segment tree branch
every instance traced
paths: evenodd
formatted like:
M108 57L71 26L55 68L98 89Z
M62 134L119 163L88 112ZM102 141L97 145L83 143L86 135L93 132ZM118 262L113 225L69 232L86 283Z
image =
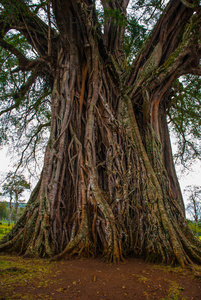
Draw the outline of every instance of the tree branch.
M197 66L199 67L191 67L185 71L187 72L185 73L189 74L201 76L201 67Z
M13 95L13 100L14 98L15 103L9 107L0 111L0 116L4 114L5 113L12 111L14 109L19 107L22 100L25 95L29 90L36 80L39 75L39 71L42 67L41 65L37 67L39 68L35 68L32 73L29 77L25 84L22 84L18 91Z
M183 32L187 23L190 19L194 12L194 10L186 7L181 3L181 0L171 0L157 23L149 38L145 43L136 59L133 63L132 69L130 75L129 84L134 83L137 76L139 76L139 71L143 69L144 66L149 59L153 53L155 48L160 44L161 52L157 57L158 61L158 66L161 66L175 50L181 41Z
M60 36L64 41L65 44L67 44L66 47L67 48L74 44L83 44L86 38L85 35L89 28L92 29L96 20L94 1L90 0L84 0L80 1L76 0L52 0L53 9L57 24L60 32Z
M9 112L18 107L18 105L16 102L15 104L1 111L0 112L0 116L4 114L5 113Z
M37 129L35 133L31 136L27 144L26 143L26 147L23 149L20 160L16 169L15 171L16 173L18 169L19 169L23 162L24 156L27 150L31 144L34 138L36 138L42 130L44 128L46 128L50 126L50 122L46 122L48 123L40 124L39 124Z
M7 24L2 26L8 26L8 19L10 22L9 29L15 29L22 33L27 39L30 44L38 53L42 58L47 58L48 54L48 25L43 22L38 16L33 13L25 3L25 1L21 0L16 1L14 0L0 0L0 3L4 6L5 10L9 12L9 16L7 14L4 23ZM56 34L55 30L51 28L51 37L54 42L52 42L52 52L54 55L57 48L55 37L56 39ZM3 21L1 19L1 24Z
M114 55L117 61L121 64L124 60L124 38L126 19L127 12L126 11L129 1L127 0L124 1L120 0L101 0L102 5L103 5L105 17L104 33L105 39L105 44L110 53Z
M17 49L10 44L5 41L1 39L0 40L0 46L9 51L17 57L19 61L19 64L25 65L30 63L30 60L29 60Z
M35 81L37 77L37 75L36 74L32 74L28 79L26 83L21 86L18 92L13 95L13 97L15 101L15 103L9 107L1 111L0 112L0 116L4 114L5 113L9 112L16 108L18 108L20 104L22 99L26 93L30 88Z
M192 118L193 116L193 118L197 118L197 119L201 118L201 114L200 114L195 111L190 111L186 109L185 109L182 107L177 106L179 105L175 106L173 104L173 107L180 111L181 111L182 114L185 114Z
M194 1L194 3L190 3L189 1L185 0L181 0L181 1L185 7L186 6L188 8L189 8L193 9L198 7L199 5L199 1Z
M131 0L123 0L122 2L122 6L125 10L126 9L130 1Z

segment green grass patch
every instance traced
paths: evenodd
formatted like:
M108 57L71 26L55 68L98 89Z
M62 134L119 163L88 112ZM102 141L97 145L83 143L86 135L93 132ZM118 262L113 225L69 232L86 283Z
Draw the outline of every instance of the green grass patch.
M25 259L21 257L17 256L7 255L2 254L0 257L0 276L1 288L3 288L5 299L39 299L31 296L30 294L27 298L25 294L23 297L19 295L19 298L16 298L16 295L12 298L13 292L16 287L26 287L33 290L39 287L46 287L50 285L55 283L54 277L51 275L54 269L55 263L51 263L47 260L37 259Z
M193 232L196 237L197 235L197 231L198 229L199 240L201 240L201 224L200 222L197 229L196 224L194 221L187 220L189 226Z
M9 226L8 227L8 223L1 223L0 226L0 239L5 235L13 228L14 224L12 224Z
M166 300L170 299L177 300L186 300L188 299L182 296L182 291L185 289L178 284L178 283L173 281L167 280L170 284L168 291L168 295L164 298L161 298L161 300Z

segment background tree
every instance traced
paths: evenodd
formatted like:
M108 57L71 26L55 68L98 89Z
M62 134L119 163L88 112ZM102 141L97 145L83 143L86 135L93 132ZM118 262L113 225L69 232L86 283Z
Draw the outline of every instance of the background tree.
M8 203L4 201L1 201L0 204L0 220L3 221L3 220L8 218Z
M28 189L30 189L30 185L25 179L23 175L19 175L15 174L13 175L10 171L7 175L6 180L2 187L3 192L1 195L5 196L8 195L10 199L9 204L9 213L8 226L10 226L10 224L12 217L13 211L13 207L15 210L15 214L14 221L15 225L18 218L18 210L19 204L22 200L20 198L25 190Z
M13 197L12 184L11 182L11 186L6 183L5 182L2 188L3 192L2 191L1 196L9 196L9 209L8 222L8 226L10 226L11 221L12 217L13 203ZM11 173L8 173L8 175L10 174L11 176Z
M183 76L180 80L175 81L173 86L174 94L171 101L171 104L167 110L168 117L174 130L174 133L178 141L178 150L176 156L176 160L181 162L185 166L189 167L189 166L194 159L201 159L200 145L201 143L201 100L201 78L198 76L188 75Z
M198 240L199 238L199 231L198 229L199 225L199 221L201 221L201 188L198 186L192 186L194 187L189 187L186 189L189 193L190 191L189 199L189 203L187 207L188 212L190 213L194 220L196 225L196 233Z
M18 207L17 208L17 215L16 212L16 207L14 207L12 216L12 220L14 223L15 224L22 215L26 205L25 200L21 200L19 203Z
M10 140L11 130L14 126L17 135L26 141L21 155L20 166L25 158L25 150L32 149L34 154L42 133L46 127L50 127L50 134L45 153L44 164L40 179L30 198L22 217L8 235L1 240L0 248L29 255L59 258L75 256L102 255L106 260L117 261L130 254L143 256L147 259L193 266L193 261L201 262L201 246L187 225L182 197L174 166L166 115L177 126L176 118L171 118L171 112L180 109L173 99L180 95L176 87L177 79L187 74L197 76L201 74L200 63L201 52L200 35L201 9L197 0L170 0L164 9L165 1L156 1L102 0L100 14L96 10L96 1L88 0L27 1L1 0L1 12L0 17L1 31L0 44L6 57L3 61L2 73L8 80L1 94L2 104L2 141ZM132 7L132 20L127 17L127 10L129 1ZM152 22L156 22L152 30L148 32ZM136 28L136 37L129 33ZM189 115L185 108L181 115ZM141 44L141 38L146 36L147 31L147 37ZM8 62L12 67L5 67ZM51 116L49 112L51 104Z

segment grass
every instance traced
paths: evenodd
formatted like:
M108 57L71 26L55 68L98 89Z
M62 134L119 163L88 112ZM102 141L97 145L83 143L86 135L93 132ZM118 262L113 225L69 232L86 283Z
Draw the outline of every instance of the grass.
M197 232L196 223L193 221L187 220L189 226L193 232L195 236L197 236ZM199 239L201 242L201 225L199 222L198 231Z
M182 287L176 282L168 280L170 284L168 291L168 295L164 298L161 298L161 300L166 300L170 299L177 300L187 300L187 298L182 297L182 293L181 292L185 289Z
M4 223L0 222L3 224L0 224L0 239L5 235L13 228L14 224L12 224L9 226L8 227L8 223Z
M104 267L101 271L105 272L106 276L100 277L94 281L94 272L97 268L86 268L86 272L81 273L77 276L83 265L71 264L64 261L58 262L50 262L49 260L32 258L25 258L21 256L9 255L0 253L0 299L9 300L13 299L18 300L34 300L73 299L77 298L82 299L80 292L86 290L90 286L90 293L98 294L97 289L104 284L102 280L109 285L110 283L111 270ZM192 276L189 270L180 268L174 268L170 266L147 264L148 270L139 271L140 273L132 274L135 278L130 278L131 273L126 270L122 273L118 272L119 276L117 279L123 290L124 295L127 296L127 281L129 284L129 289L133 289L129 293L143 292L143 299L153 299L170 300L189 300L194 298L185 297L185 293L191 293L191 287L199 288L198 282L193 281ZM185 285L190 279L193 285ZM90 298L98 299L102 298L101 293L99 298L95 296ZM69 296L62 294L69 292ZM68 271L70 276L65 277ZM87 275L88 270L90 272L88 277ZM117 285L117 292L119 292ZM124 299L128 297L122 297Z
M38 295L33 296L31 290L33 290L33 295L35 289L43 287L44 288L52 284L55 284L54 277L50 279L48 274L51 274L55 264L50 262L46 260L36 259L26 259L26 260L21 257L13 256L2 254L0 257L0 280L1 278L0 294L3 293L5 297L4 299L41 299ZM18 292L23 292L23 294L16 295L13 291L18 288ZM41 298L44 299L47 297L45 296Z

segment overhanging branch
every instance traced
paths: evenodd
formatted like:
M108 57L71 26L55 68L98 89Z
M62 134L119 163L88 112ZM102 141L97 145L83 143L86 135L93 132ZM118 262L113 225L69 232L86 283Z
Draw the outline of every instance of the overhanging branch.
M161 51L160 58L158 54L157 59L159 60L158 64L159 68L170 56L175 50L178 46L182 39L182 34L185 29L186 24L187 24L194 12L194 10L183 5L180 0L171 0L156 25L149 38L145 43L133 64L129 80L129 85L134 83L138 75L139 77L139 71L143 70L145 64L150 58L154 52L156 47L160 44Z
M43 22L38 16L31 11L25 1L21 0L17 1L11 0L1 0L0 3L4 6L6 14L4 21L1 16L1 22L2 28L9 27L9 29L4 30L4 34L10 29L15 29L22 33L26 38L29 43L39 54L39 55L45 59L48 55L48 25ZM51 51L54 55L57 48L55 40L56 34L55 30L51 27L51 31L52 47ZM7 24L10 19L10 25Z
M188 8L192 8L190 9L197 8L199 5L199 1L192 1L195 3L190 3L189 1L185 0L180 0L183 4L185 6Z
M9 51L13 54L18 58L20 66L21 65L25 65L30 63L30 62L20 51L10 44L5 41L1 39L0 40L0 46Z
M199 67L191 67L185 71L187 72L185 73L189 74L201 76L201 68Z
M37 129L30 138L27 144L26 143L26 147L23 150L21 155L20 160L15 171L16 173L18 169L19 169L23 162L24 158L24 156L27 150L30 146L35 138L39 135L43 128L51 127L50 126L50 122L46 122L48 123L40 124L38 125Z

